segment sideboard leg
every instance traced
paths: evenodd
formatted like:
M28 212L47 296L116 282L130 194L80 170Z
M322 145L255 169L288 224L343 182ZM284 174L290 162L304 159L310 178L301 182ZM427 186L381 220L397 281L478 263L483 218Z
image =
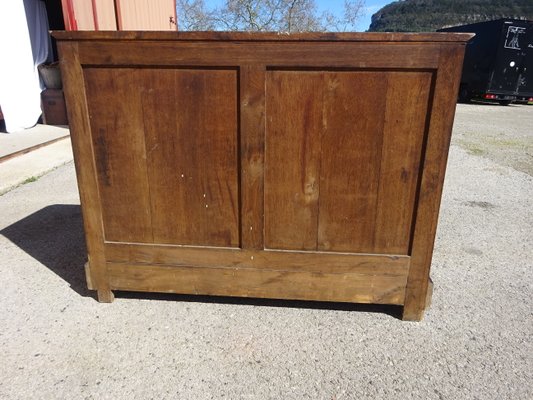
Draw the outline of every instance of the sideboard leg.
M405 305L403 309L402 320L405 321L419 321L423 320L424 310L416 309L415 310L411 309L406 306Z
M88 261L85 265L85 272L87 284L87 288L90 290L97 290L97 295L98 301L102 303L109 303L113 302L114 298L113 292L109 289L99 289L93 276L93 272L91 266L91 265Z
M112 291L107 289L101 290L103 289L98 289L97 292L98 301L102 303L110 303L114 301L114 295Z
M406 296L406 300L408 300L404 305L402 317L402 320L407 321L420 321L423 319L424 313L431 304L432 299L433 287L433 281L429 277L427 283L427 288L425 296L416 296L420 292L420 288L416 288L419 290L415 290L415 296L410 296Z
M425 308L426 310L431 306L432 302L433 289L434 285L432 280L431 277L430 277L428 281L428 285L426 297L426 301Z
M85 266L85 275L87 284L87 288L90 290L96 290L96 288L93 282L93 278L91 272L91 270L89 262L86 262L84 268Z

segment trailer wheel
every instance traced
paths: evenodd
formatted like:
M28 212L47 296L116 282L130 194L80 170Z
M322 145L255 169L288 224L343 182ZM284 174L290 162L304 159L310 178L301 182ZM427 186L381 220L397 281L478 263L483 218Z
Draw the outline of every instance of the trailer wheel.
M459 102L462 103L470 103L472 99L472 95L468 89L466 85L461 85L459 93Z
M503 106L507 106L511 104L513 102L510 100L501 100L500 99L499 104Z

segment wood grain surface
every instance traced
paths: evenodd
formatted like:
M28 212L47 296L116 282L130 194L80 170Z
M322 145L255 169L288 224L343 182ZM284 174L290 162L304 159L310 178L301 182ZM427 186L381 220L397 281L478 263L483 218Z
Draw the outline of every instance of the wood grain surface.
M107 240L144 242L231 246L239 246L237 135L237 75L235 70L199 70L103 68L86 68L87 93L100 190L102 197L105 236ZM116 102L116 98L129 100Z
M402 304L405 290L405 281L396 277L359 274L353 271L345 272L341 279L339 275L326 272L311 273L306 271L279 271L267 269L259 269L253 270L236 267L232 269L212 267L176 266L120 264L108 263L108 269L111 287L116 290L128 290L156 292L268 298L294 299L384 304Z
M429 117L429 128L423 162L422 174L417 202L416 217L414 224L410 250L412 260L406 292L403 319L408 320L418 320L422 319L426 304L429 281L429 275L438 219L441 198L446 168L447 159L455 113L456 96L449 96L458 92L461 70L465 49L459 48L442 48L440 59L441 66L437 72L431 115Z
M209 266L224 268L242 268L282 270L303 270L313 272L327 271L331 273L342 273L352 270L361 274L374 275L383 275L399 277L407 276L410 257L404 256L318 252L274 250L251 250L228 248L212 248L188 246L139 244L116 242L105 242L105 256L108 261L119 263L181 265L193 264L204 267Z
M74 158L79 191L88 256L88 283L92 288L91 281L97 290L99 302L112 302L114 298L109 286L104 249L103 216L98 185L98 174L95 163L95 154L91 138L91 130L87 108L87 101L83 71L79 62L78 43L63 42L58 44L58 49L61 53L61 69L70 127Z
M408 254L413 212L432 76L425 72L347 72L271 71L266 83L268 119L267 124L265 186L265 247L270 248L304 250L321 250L369 253Z
M263 41L323 41L340 42L344 41L375 42L429 42L433 43L444 42L457 42L462 43L472 38L474 34L466 33L393 33L321 32L293 33L289 34L274 32L225 32L221 31L201 32L127 31L53 31L52 36L59 40L91 41L98 40L132 40L136 41L149 40L188 41L250 41L254 42Z
M290 35L237 33L67 32L54 34L58 39L89 255L88 280L103 302L113 300L112 290L122 290L375 303L404 305L404 320L420 320L429 298L429 273L464 46L470 34L339 34L321 33Z

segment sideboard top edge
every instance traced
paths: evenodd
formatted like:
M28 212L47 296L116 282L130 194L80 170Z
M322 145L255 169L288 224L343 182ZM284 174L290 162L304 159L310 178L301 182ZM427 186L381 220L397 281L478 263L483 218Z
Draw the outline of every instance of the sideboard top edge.
M454 33L442 32L420 33L383 33L371 32L367 33L351 32L319 32L293 33L289 34L273 32L224 32L220 31L200 32L153 31L52 31L52 36L58 40L63 41L70 40L74 41L95 40L120 40L185 41L285 41L302 42L311 41L368 42L454 42L465 43L475 35L472 33Z

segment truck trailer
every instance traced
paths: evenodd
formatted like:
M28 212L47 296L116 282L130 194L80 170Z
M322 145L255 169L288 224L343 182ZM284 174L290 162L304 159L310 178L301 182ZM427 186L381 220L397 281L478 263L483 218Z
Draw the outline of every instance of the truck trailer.
M503 105L507 105L514 101L533 103L533 21L512 19L500 19L491 21L445 28L438 30L444 32L471 32L477 35L467 44L459 94L459 101L468 102L473 99L480 99L498 102Z

